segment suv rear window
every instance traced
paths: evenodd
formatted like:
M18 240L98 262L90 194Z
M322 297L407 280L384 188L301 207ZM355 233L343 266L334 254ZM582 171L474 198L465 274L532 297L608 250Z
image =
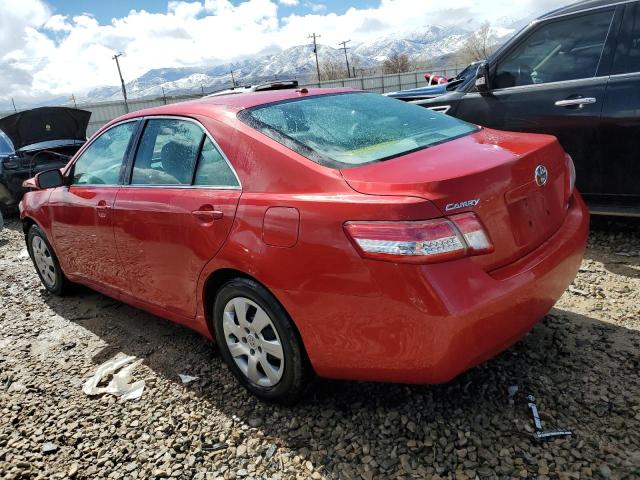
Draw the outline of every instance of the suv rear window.
M239 118L253 128L315 162L333 168L346 168L388 159L419 150L475 132L478 127L428 109L371 93L348 93L308 97L254 107L240 112Z

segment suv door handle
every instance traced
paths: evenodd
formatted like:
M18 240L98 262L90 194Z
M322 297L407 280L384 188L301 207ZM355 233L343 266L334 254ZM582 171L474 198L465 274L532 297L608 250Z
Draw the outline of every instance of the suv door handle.
M577 98L561 100L555 102L555 106L562 107L572 107L583 108L584 105L595 104L597 99L593 97L587 97L585 98Z
M193 216L204 222L209 223L223 218L223 211L215 210L212 205L202 205L199 209L191 212Z

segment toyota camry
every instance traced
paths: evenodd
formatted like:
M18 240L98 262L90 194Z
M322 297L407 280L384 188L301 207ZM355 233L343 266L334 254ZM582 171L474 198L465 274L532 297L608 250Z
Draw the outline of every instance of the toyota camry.
M117 299L189 327L215 340L230 370L246 388L263 399L291 403L300 397L312 377L425 384L445 382L499 353L521 338L547 313L574 278L585 248L589 216L576 189L573 163L553 136L504 132L483 128L413 105L372 93L344 90L301 88L225 95L135 112L114 120L95 134L64 168L42 172L25 183L30 190L21 202L21 215L29 253L44 287L54 294L65 294L73 282L83 284Z

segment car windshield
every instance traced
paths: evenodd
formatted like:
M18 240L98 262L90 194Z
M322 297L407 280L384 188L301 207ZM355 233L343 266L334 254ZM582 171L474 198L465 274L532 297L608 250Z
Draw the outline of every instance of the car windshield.
M0 133L0 154L4 154L13 153L14 150L8 138L1 132Z
M240 112L239 118L252 127L300 154L320 164L335 168L345 168L388 159L419 150L475 132L478 127L428 109L372 93L347 93L303 98L259 106Z

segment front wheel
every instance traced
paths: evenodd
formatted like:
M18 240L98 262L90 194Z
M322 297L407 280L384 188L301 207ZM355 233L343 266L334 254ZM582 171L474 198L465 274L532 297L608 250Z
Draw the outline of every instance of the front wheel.
M68 288L68 281L64 275L56 256L44 233L37 225L32 225L29 230L27 237L27 249L42 283L47 290L52 293L58 295L64 295Z
M310 375L306 357L300 340L286 312L273 296L263 287L251 279L237 278L223 285L219 291L215 302L213 316L216 341L223 357L232 372L245 388L262 399L285 404L293 404L304 394Z

